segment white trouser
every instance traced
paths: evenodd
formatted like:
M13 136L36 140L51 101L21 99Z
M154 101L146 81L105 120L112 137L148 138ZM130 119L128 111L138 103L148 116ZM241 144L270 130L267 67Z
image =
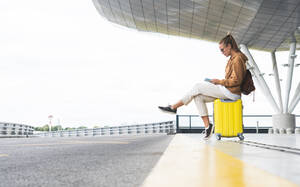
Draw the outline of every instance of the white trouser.
M220 98L221 99L229 99L229 98L225 96L219 87L220 86L207 82L200 82L202 83L198 83L180 100L186 105L188 105L194 98L194 101L199 112L200 116L207 116L208 114L208 112L206 104L208 102L212 102L216 99Z

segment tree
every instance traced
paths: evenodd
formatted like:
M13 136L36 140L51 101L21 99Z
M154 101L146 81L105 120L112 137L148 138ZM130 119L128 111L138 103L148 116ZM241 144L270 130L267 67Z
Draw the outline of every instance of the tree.
M35 127L34 130L37 131L43 131L43 128L41 127Z
M60 125L56 125L58 126L54 126L50 129L53 131L55 131L62 130L62 126Z
M67 127L63 130L75 130L75 128Z
M49 131L49 125L48 124L44 125L42 128L41 126L42 131Z

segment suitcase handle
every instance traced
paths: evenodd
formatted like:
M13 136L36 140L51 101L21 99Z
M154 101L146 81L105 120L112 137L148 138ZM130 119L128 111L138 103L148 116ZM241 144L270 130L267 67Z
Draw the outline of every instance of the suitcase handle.
M220 99L222 103L223 102L228 102L226 103L236 102L238 100L225 99Z

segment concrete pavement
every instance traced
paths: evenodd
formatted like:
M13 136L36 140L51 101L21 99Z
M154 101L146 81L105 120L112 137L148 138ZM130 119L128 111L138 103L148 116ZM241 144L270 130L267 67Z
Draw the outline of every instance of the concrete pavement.
M129 187L140 186L158 160L173 137L165 135L140 135L138 136L92 137L87 138L83 137L77 138L45 138L11 139L1 139L0 146L0 186L6 187L31 186L87 186L116 187L120 186L125 187Z

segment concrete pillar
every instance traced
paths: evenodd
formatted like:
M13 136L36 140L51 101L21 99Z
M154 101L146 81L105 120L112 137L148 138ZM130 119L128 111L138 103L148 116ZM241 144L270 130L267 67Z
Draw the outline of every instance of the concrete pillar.
M291 128L293 131L295 128L296 121L295 119L295 115L291 114L287 114L289 113L285 114L278 114L272 115L272 121L274 130L275 129L283 129L281 128L286 129Z

